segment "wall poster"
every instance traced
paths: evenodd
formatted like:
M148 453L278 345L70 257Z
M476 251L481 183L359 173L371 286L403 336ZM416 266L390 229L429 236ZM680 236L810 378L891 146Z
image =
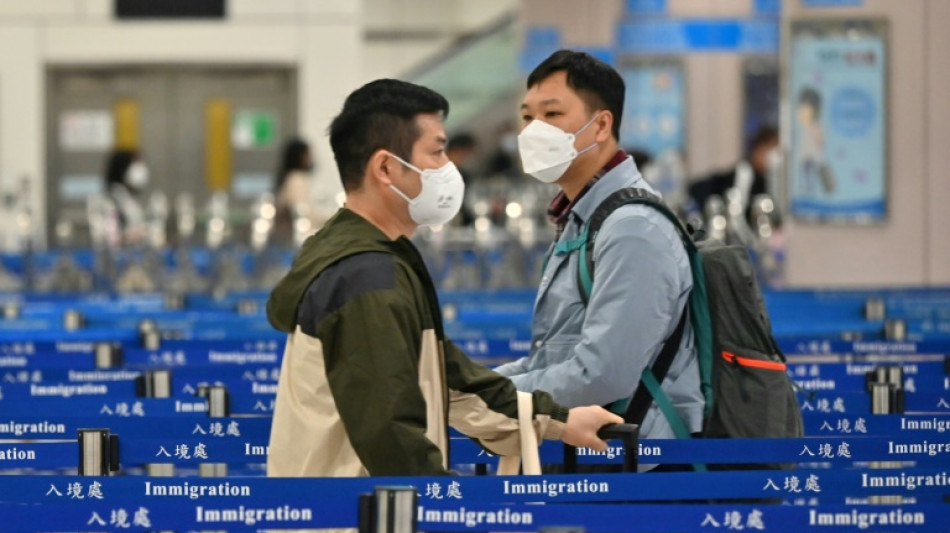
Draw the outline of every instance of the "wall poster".
M882 21L829 21L799 20L792 23L789 66L790 70L785 97L789 111L788 193L790 214L797 219L838 223L872 223L884 221L887 210L888 146L887 141L887 56L886 23Z

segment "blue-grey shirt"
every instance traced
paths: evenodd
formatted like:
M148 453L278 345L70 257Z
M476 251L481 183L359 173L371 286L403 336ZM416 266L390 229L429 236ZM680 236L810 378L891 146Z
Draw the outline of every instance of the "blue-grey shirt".
M692 282L688 259L680 237L672 223L655 209L640 205L628 205L615 210L604 222L593 246L594 280L588 305L583 304L577 283L578 253L552 254L544 271L534 306L531 355L499 367L496 371L510 377L520 391L544 390L551 393L557 402L569 407L588 405L606 405L632 397L644 368L656 359L666 338L672 334L686 306ZM687 321L680 348L662 385L689 429L695 433L701 430L704 404L691 326ZM613 192L622 188L635 187L655 192L641 176L630 157L598 180L574 206L559 242L575 240L597 206ZM676 438L672 430L654 403L641 426L642 438Z

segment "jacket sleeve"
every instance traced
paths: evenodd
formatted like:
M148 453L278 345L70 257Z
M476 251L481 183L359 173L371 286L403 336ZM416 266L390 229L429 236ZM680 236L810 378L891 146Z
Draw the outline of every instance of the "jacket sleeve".
M442 454L436 445L426 437L426 402L419 385L418 376L422 325L419 312L412 298L405 295L412 293L405 273L395 267L394 288L371 290L349 300L320 323L317 332L324 345L327 378L338 410L351 444L363 464L372 476L407 475L439 475L451 473L443 467ZM364 279L367 273L351 272L347 275L351 283L361 275Z
M511 455L520 453L520 441L516 389L511 380L489 369L470 360L468 356L452 342L447 340L445 346L446 375L450 393L449 423L464 434L477 439L482 445L496 454ZM555 440L560 438L567 418L568 410L554 402L550 395L542 391L533 391L533 415L535 433L542 438Z
M565 359L551 365L510 376L519 390L547 389L560 402L570 407L593 404L606 405L631 396L645 367L656 358L664 341L672 332L685 305L685 295L691 287L688 261L683 246L672 227L661 227L644 206L627 206L619 209L606 220L595 245L595 264L594 281L579 340ZM573 262L564 268L577 268Z

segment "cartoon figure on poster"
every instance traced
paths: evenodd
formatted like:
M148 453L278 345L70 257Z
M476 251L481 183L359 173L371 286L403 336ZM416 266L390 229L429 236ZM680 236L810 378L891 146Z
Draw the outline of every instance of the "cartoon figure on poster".
M800 92L798 97L796 117L799 125L799 157L795 163L800 166L798 170L807 196L816 198L819 194L830 195L835 191L835 180L831 169L825 160L824 153L824 135L820 119L821 113L821 94L813 88L805 86Z
M790 97L792 106L790 180L789 189L791 214L799 218L853 221L873 221L883 219L885 212L885 172L886 162L884 92L885 52L882 38L877 36L856 38L808 36L794 40Z

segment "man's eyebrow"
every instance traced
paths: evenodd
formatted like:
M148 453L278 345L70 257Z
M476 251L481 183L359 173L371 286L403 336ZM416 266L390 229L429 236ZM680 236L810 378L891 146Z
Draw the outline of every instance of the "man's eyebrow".
M442 144L446 144L447 140L446 137L442 136L437 136L435 140L436 140L437 143Z
M541 101L538 105L541 106L545 106L553 104L558 104L561 102L556 98L552 98ZM529 107L527 103L522 103L521 105L521 109L525 109Z

